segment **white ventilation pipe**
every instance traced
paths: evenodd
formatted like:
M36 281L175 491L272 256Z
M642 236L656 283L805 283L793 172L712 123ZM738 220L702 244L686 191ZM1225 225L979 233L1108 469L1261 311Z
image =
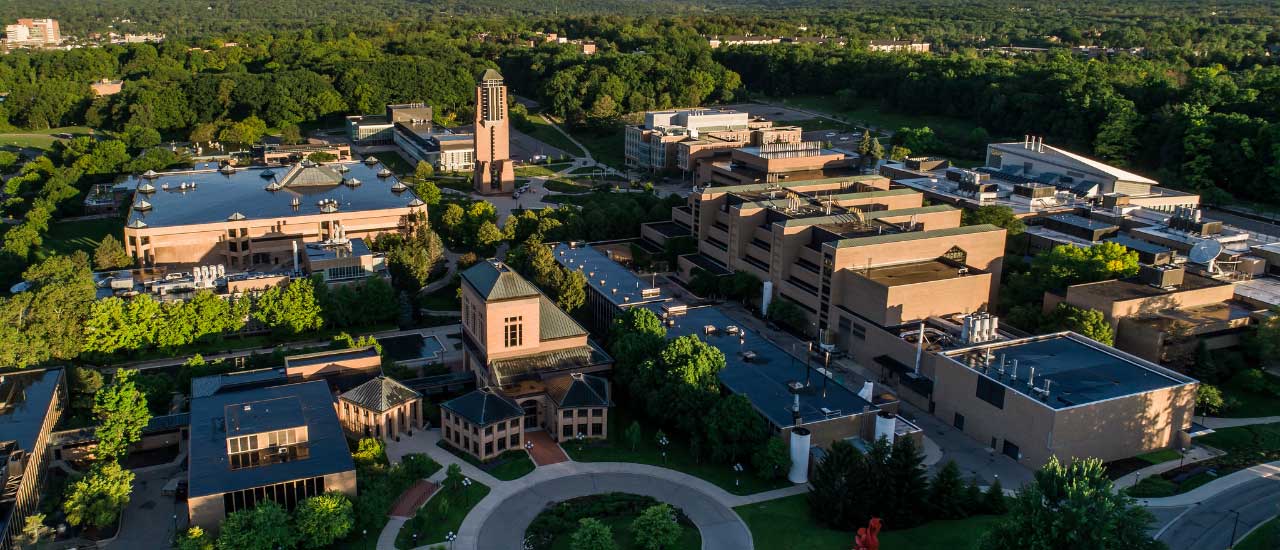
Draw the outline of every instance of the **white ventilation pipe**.
M804 484L808 482L808 473L811 433L809 429L801 427L796 427L791 431L790 440L790 448L791 468L787 479L794 484Z

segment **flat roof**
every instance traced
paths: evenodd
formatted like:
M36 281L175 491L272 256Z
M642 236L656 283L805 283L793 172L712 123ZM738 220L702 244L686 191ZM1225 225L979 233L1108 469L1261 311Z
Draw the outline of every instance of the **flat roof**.
M1003 229L990 224L981 224L926 231L917 231L879 235L840 240L833 245L837 248L855 247L897 242L973 234L995 231L1003 231Z
M325 260L341 258L366 256L372 253L365 243L363 239L357 238L349 240L349 246L339 245L326 245L326 243L307 243L304 248L307 256L310 260Z
M862 212L862 218L867 221L877 220L883 218L917 215L958 210L950 205L943 204L892 210L885 210ZM785 227L800 227L833 224L841 225L851 220L851 214L841 214L826 216L797 217L777 222Z
M965 276L960 273L960 267L939 259L931 259L922 261L874 267L866 269L845 268L851 272L887 287L899 286L944 280L956 279ZM967 267L968 273L985 273Z
M1185 273L1183 281L1172 290L1167 290L1153 286L1137 278L1118 279L1077 285L1068 288L1069 292L1074 291L1103 296L1113 301L1118 301L1145 298L1166 295L1178 292L1189 291L1219 286L1227 286L1231 284L1190 273Z
M396 177L377 177L382 165L369 166L363 162L325 164L324 168L342 166L349 170L341 176L360 180L360 185L333 184L329 185L286 185L278 191L268 191L265 187L275 179L282 179L287 173L280 167L270 168L258 167L239 169L229 175L215 170L203 170L160 173L154 180L133 176L126 183L135 190L140 184L149 183L156 189L153 193L135 193L134 202L145 199L152 207L143 212L130 208L126 225L140 221L151 227L167 227L226 222L235 213L250 219L272 219L322 214L320 201L337 201L339 213L344 212L407 208L416 198L411 188L396 193L391 187L397 182ZM297 197L299 206L294 209L292 202Z
M441 359L444 347L439 338L433 335L425 336L418 334L408 334L404 335L378 338L377 340L382 347L384 357L396 361L409 361L426 358Z
M316 365L324 365L349 360L378 357L377 351L372 345L368 347L326 351L290 356L285 357L286 368Z
M302 405L295 395L264 400L227 405L224 407L227 436L234 436L254 434L301 426L303 422Z
M746 184L726 186L713 186L703 189L704 192L730 193L736 193L758 191L764 191L772 189L782 189L840 183L853 183L866 181L889 179L879 175L849 175L847 176L791 180L779 182Z
M1271 306L1280 307L1280 278L1267 276L1235 283L1234 292L1237 297L1246 299Z
M795 425L792 409L794 397L787 383L809 381L809 386L800 392L800 423L809 423L858 414L874 406L849 389L817 371L817 363L807 372L805 362L790 355L757 332L747 329L712 306L690 308L684 313L669 317L675 324L666 326L668 339L693 334L725 354L726 366L717 377L732 393L744 395L774 426L785 427ZM657 303L644 306L661 316L661 308ZM741 336L728 334L728 326L737 326ZM708 335L704 329L713 325L716 331ZM743 356L748 351L755 355L749 360Z
M1103 240L1113 242L1135 251L1151 254L1173 253L1172 249L1164 246L1137 239L1124 235L1117 235Z
M26 452L32 452L42 429L52 400L56 392L63 373L61 368L0 373L0 441L16 441L18 448Z
M1099 221L1073 214L1058 214L1047 217L1050 219L1060 223L1093 231L1094 230L1108 229L1117 227L1116 225Z
M1192 379L1074 333L1065 332L997 343L958 350L943 354L953 361L979 372L987 378L1056 410L1192 383ZM1026 385L1033 367L1035 389L1042 389L1049 380L1048 399ZM1006 374L999 374L999 366L1003 358ZM1017 361L1016 378L1012 366Z
M651 281L643 279L627 268L611 259L601 251L589 245L580 245L574 246L568 243L557 243L553 249L555 260L566 268L581 271L592 289L611 303L620 307L650 302L669 300L671 297L664 294L661 288L652 285Z
M189 493L191 497L213 495L282 482L354 470L354 466L344 433L338 419L327 382L316 381L231 391L193 399L190 404L191 424L189 451ZM228 460L226 440L229 434L225 410L230 406L278 400L282 398L294 398L299 407L288 410L288 414L298 416L288 420L292 426L306 425L308 430L308 455L304 458L253 467L232 470Z

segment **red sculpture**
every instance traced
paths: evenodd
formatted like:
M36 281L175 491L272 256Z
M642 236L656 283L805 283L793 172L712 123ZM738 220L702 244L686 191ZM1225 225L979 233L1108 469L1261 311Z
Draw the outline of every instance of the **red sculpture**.
M873 517L870 521L868 527L859 528L856 535L853 550L879 550L878 534L881 529L881 519Z

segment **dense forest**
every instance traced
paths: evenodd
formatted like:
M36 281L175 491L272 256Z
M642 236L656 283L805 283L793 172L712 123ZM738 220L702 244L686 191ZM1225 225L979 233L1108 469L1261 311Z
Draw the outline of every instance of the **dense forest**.
M1280 5L1244 0L1207 5L1190 1L1077 2L1068 9L1051 2L1031 2L1017 8L992 0L926 0L892 3L870 0L835 9L818 0L784 2L789 9L758 10L752 1L709 0L660 3L561 1L505 6L496 2L430 3L401 0L339 1L285 0L264 11L256 3L135 0L105 0L90 6L68 0L52 0L33 11L13 4L0 5L0 16L53 15L63 20L67 34L129 29L170 33L166 42L39 52L20 51L0 57L0 125L37 129L83 124L115 132L155 130L167 139L252 141L264 132L334 120L342 114L379 112L387 102L424 101L434 105L442 123L468 119L474 75L487 66L500 68L517 94L540 100L545 111L570 123L612 133L626 115L644 110L796 95L827 97L830 105L873 108L912 115L944 115L973 126L972 140L1028 134L1155 175L1167 184L1205 191L1211 200L1240 199L1275 202L1280 194L1280 67ZM709 48L705 35L728 34L847 35L848 46L787 44ZM934 53L917 55L867 52L868 38L909 38L934 42ZM1085 59L1061 47L1077 45L1132 47L1142 51ZM542 43L538 31L597 42L598 53L586 57L572 44ZM1051 47L1044 53L1008 58L982 49L1003 44ZM102 78L124 78L122 93L95 99L87 85Z

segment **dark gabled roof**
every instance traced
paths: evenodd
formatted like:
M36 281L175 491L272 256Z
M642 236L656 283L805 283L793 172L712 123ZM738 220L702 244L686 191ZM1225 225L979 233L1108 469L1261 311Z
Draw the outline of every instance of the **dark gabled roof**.
M609 383L601 377L578 373L574 373L567 376L556 377L545 382L548 394L560 408L569 407L606 407L611 406Z
M420 398L420 394L395 380L384 376L379 376L360 385L341 395L340 399L345 400L369 410L383 412L402 404Z
M482 74L479 80L483 82L484 81L497 80L501 81L503 78L501 74L494 69L486 69Z
M511 399L487 389L473 391L441 404L442 407L462 417L476 426L485 426L509 419L524 416L523 410Z
M462 273L462 279L466 282L485 300L499 300L537 296L540 294L537 288L522 277L512 269L499 261L491 259L476 264Z
M539 308L539 337L541 341L553 340L563 338L586 335L587 331L570 316L558 307L549 299L545 296L541 296Z
M490 368L499 382L504 384L519 380L530 375L560 372L569 372L590 370L595 367L612 363L612 358L588 339L588 345L542 353L490 361Z
M220 374L193 378L191 384L191 398L207 397L225 391L233 389L263 386L278 384L288 379L284 368L265 368L252 370Z

